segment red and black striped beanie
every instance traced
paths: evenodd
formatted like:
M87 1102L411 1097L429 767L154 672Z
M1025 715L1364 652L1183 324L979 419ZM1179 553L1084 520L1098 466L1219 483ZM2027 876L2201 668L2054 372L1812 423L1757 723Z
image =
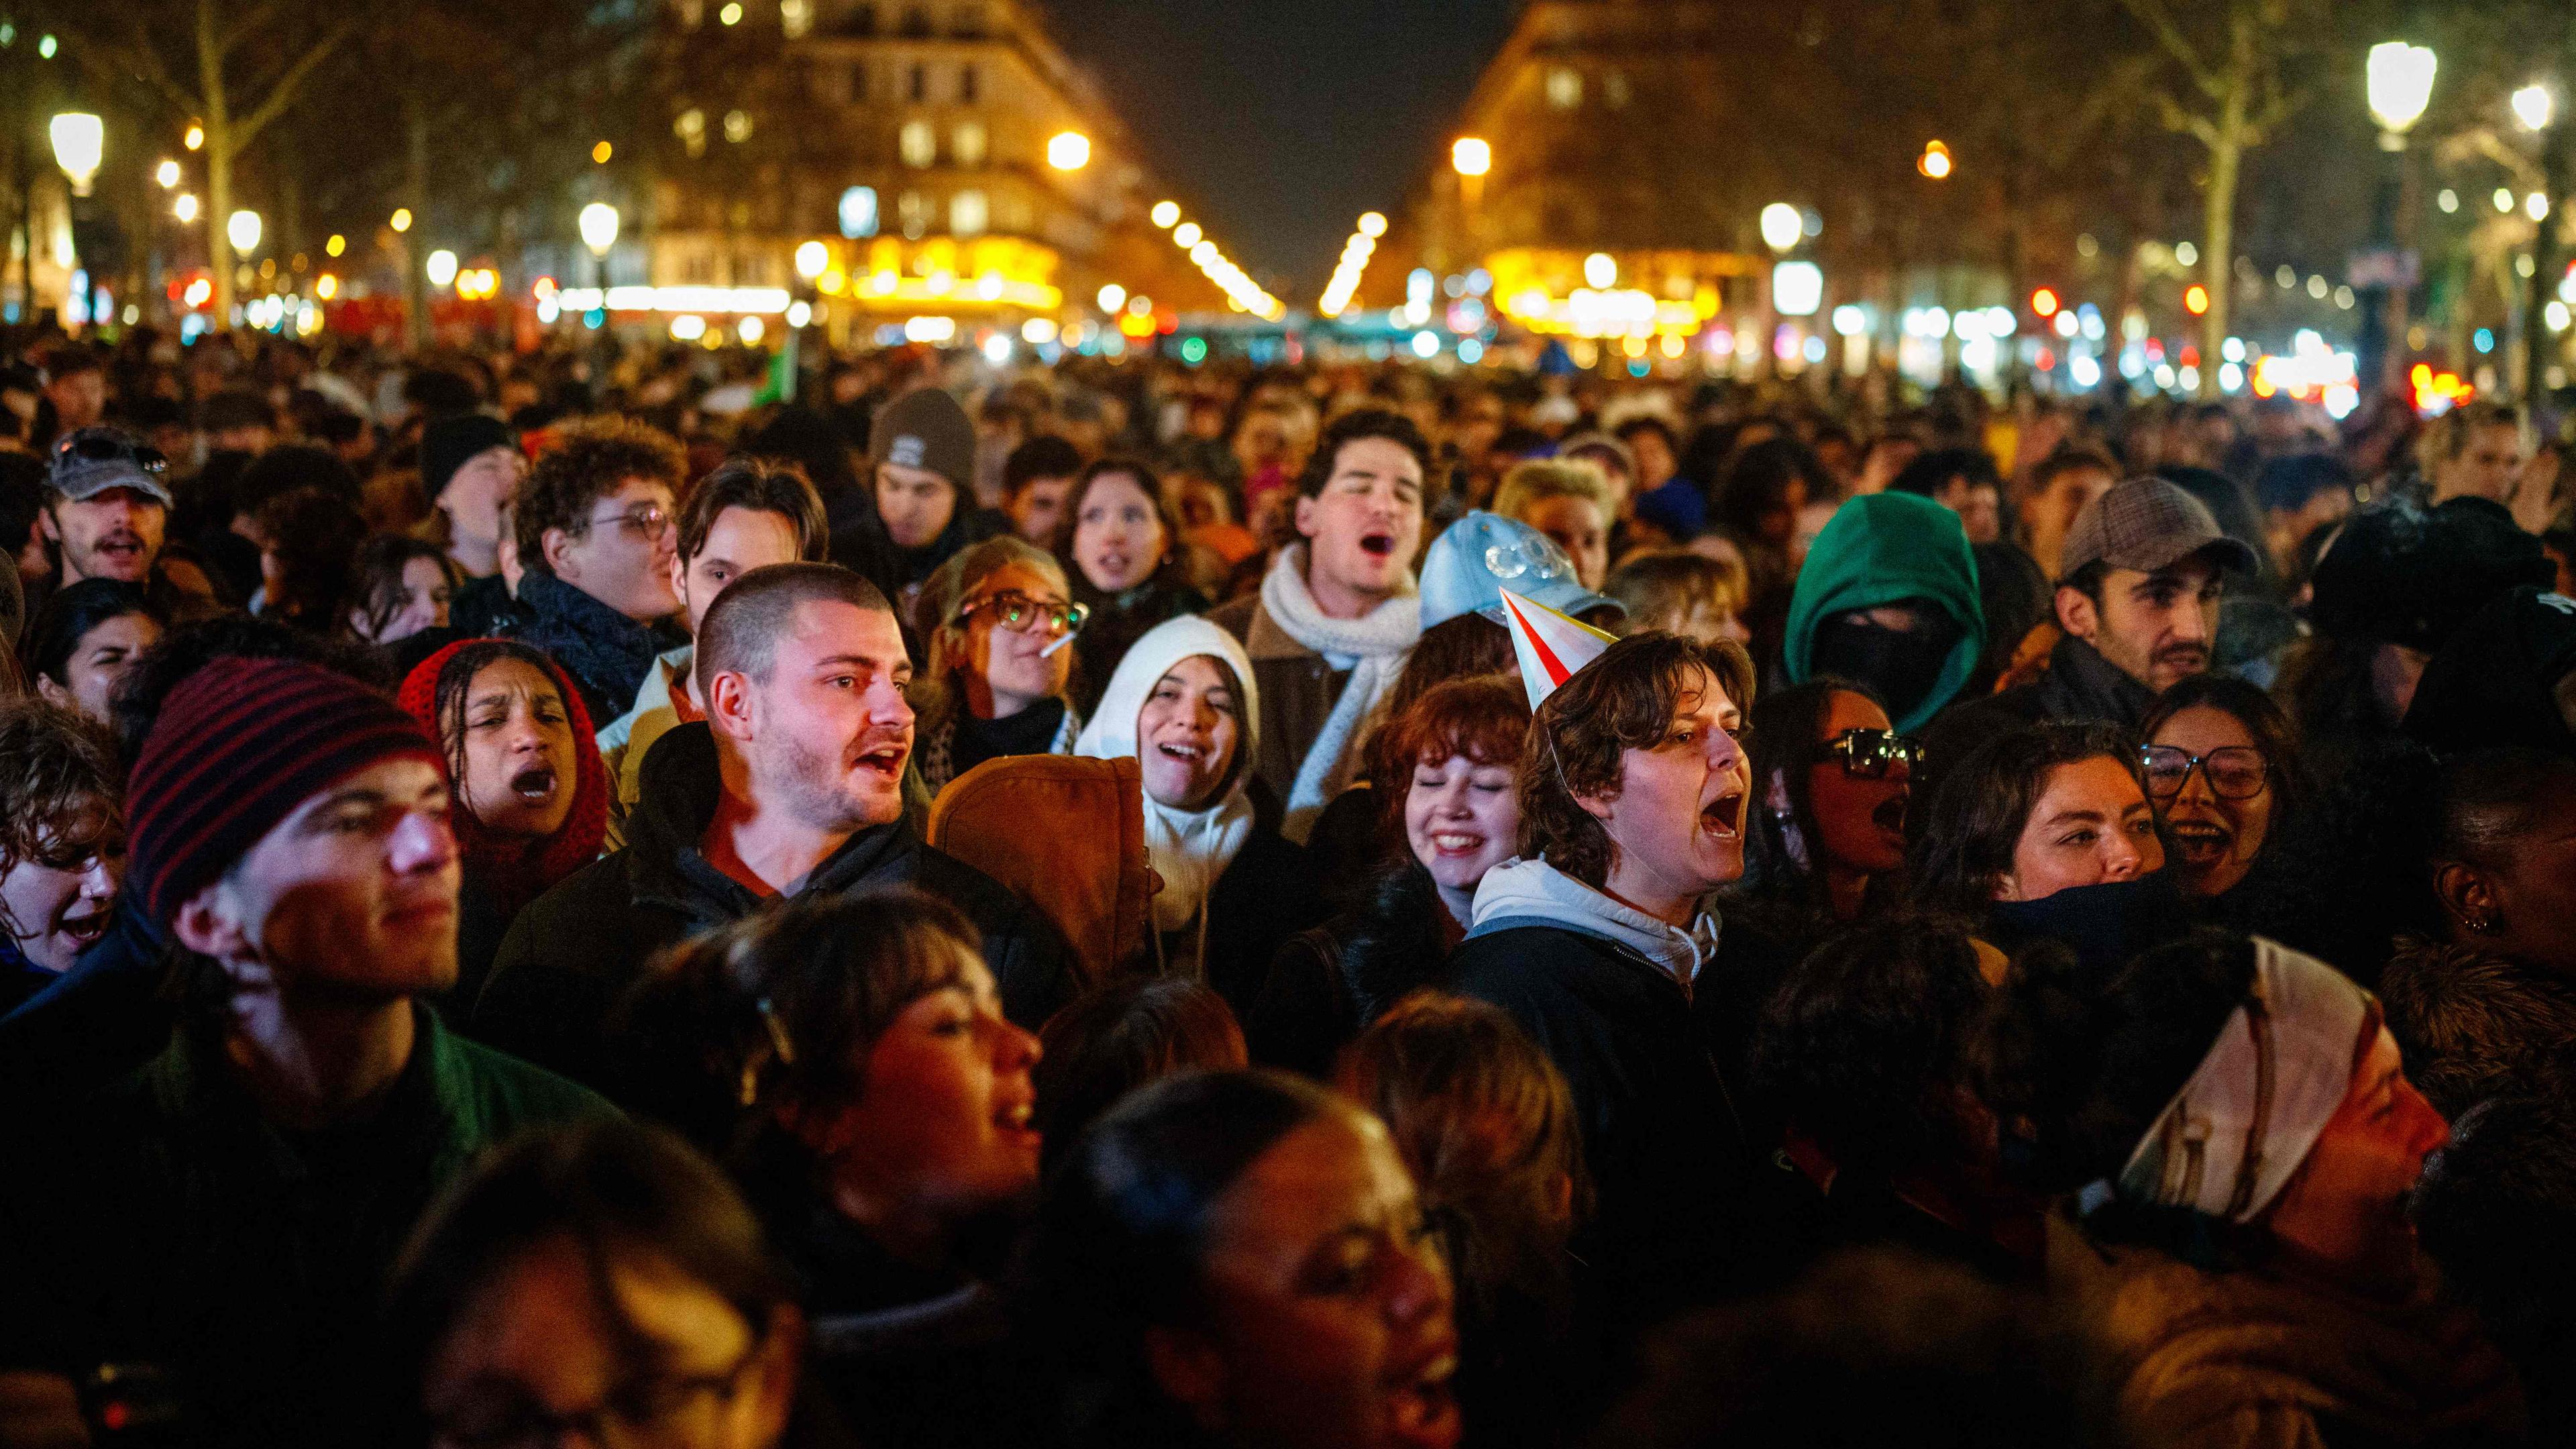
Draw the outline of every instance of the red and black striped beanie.
M219 659L190 676L170 693L143 744L128 784L129 881L151 918L166 925L181 905L215 881L305 800L381 759L414 755L445 771L439 750L419 723L384 696L343 675L310 663L281 660Z

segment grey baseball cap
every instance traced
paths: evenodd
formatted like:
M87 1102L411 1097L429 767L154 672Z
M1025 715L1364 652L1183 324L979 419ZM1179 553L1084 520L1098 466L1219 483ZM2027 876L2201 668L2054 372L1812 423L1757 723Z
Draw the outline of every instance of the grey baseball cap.
M114 428L90 427L75 430L56 441L51 450L47 484L67 501L85 501L113 488L130 488L149 495L167 509L174 501L165 478L168 463L159 451Z
M2159 477L2143 476L2122 481L2083 506L2070 526L2061 552L2060 579L2070 577L2089 563L2104 562L2112 567L2153 573L2195 554L2208 553L2217 565L2244 573L2255 573L2258 562L2250 546L2223 533L2208 507L2178 485Z

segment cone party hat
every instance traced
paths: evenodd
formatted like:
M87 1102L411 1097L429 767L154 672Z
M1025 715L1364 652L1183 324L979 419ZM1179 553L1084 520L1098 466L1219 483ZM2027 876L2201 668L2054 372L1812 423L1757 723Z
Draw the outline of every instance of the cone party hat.
M1571 676L1600 655L1614 641L1613 637L1560 612L1505 588L1500 594L1523 680L1533 711Z

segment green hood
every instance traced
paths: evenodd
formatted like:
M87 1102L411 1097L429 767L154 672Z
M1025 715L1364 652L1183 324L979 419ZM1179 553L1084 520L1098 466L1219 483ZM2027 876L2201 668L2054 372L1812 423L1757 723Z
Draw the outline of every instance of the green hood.
M1783 645L1787 676L1793 685L1810 679L1812 643L1818 624L1835 614L1916 599L1929 600L1948 613L1963 630L1932 690L1907 718L1893 721L1900 730L1918 730L1965 685L1983 649L1985 631L1974 558L1957 515L1951 509L1915 494L1883 493L1846 500L1813 543L1796 581Z

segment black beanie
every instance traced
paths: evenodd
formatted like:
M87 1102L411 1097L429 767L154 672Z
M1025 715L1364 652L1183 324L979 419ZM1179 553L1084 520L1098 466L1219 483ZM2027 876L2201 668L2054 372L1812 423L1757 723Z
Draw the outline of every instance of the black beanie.
M424 427L421 444L421 480L425 495L435 502L458 470L470 459L493 448L515 446L515 439L505 422L481 413L466 413L434 419Z

